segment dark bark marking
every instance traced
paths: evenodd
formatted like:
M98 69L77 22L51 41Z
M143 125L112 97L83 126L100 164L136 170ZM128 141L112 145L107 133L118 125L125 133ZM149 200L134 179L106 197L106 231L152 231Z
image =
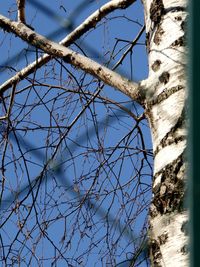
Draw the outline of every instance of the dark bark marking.
M176 47L185 46L186 44L185 35L184 35L180 37L171 44L172 47Z
M163 92L158 95L157 98L152 100L148 101L148 108L150 109L153 105L158 104L165 100L174 93L179 92L177 91L181 90L185 88L181 85L177 85L177 86L169 88L170 89L164 89Z
M74 62L76 59L74 55L70 54L67 55L63 57L63 61L67 63L72 62ZM77 64L77 68L79 65L81 64Z
M176 123L165 136L160 142L160 143L157 147L154 152L154 156L163 148L172 144L174 143L178 144L177 143L182 141L186 139L185 135L179 135L179 137L176 133L179 129L186 128L185 111L185 109L183 109L181 116L179 118Z
M150 257L152 261L153 264L152 265L157 267L161 267L160 260L161 262L162 255L160 250L160 246L159 242L154 239L153 239L151 240L150 241Z
M148 53L150 49L150 33L148 33L150 32L146 33L146 38L145 43L147 50Z
M27 37L28 41L31 42L36 38L36 35L33 33L28 36Z
M153 203L158 213L159 214L164 215L162 214L170 213L176 211L180 212L184 210L184 205L183 207L184 199L185 183L184 179L185 173L185 167L184 162L183 155L180 155L179 157L160 171L159 174L161 174L161 181L160 185L157 185L156 188L153 188L153 192L154 196Z
M149 123L151 127L152 132L154 130L155 130L154 122L153 117L151 111L151 105L149 105L148 101L145 106L145 114L148 119Z
M176 144L181 141L185 140L185 135L178 135L177 132L178 130L183 128L186 127L185 114L186 112L184 108L183 110L180 117L177 121L175 125L169 130L160 142L158 146L155 148L154 152L154 156L163 148L174 143L176 143ZM183 90L185 87L181 85L177 85L177 86L169 88L170 89L164 89L162 93L161 93L154 99L148 100L145 104L145 112L146 116L148 119L152 129L156 131L156 125L154 125L154 119L153 121L152 111L151 111L153 106L158 104L167 99L172 95L180 90Z
M189 250L188 245L184 245L181 249L181 253L184 255L188 254L189 252Z
M174 133L173 130L172 128L171 131L167 133L167 134L161 141L159 147L158 145L154 152L154 157L157 153L158 154L159 151L165 147L170 145L174 143L177 144L180 142L185 140L186 138L185 136L181 135L177 137L173 138ZM175 129L177 130L181 128L180 126L179 128Z
M168 233L163 233L162 235L158 236L158 238L160 245L165 244L168 238Z
M97 73L99 73L103 70L102 69L100 66L97 70Z
M183 31L184 32L188 31L187 30L188 24L188 17L184 18L186 19L181 23L181 28Z
M162 39L162 35L164 34L164 31L161 26L159 26L155 33L154 38L153 40L155 44L159 45Z
M155 60L151 67L154 72L156 72L160 69L161 61L160 60L156 60L156 62Z
M160 23L162 16L164 13L164 6L162 0L153 0L150 7L150 18L155 24L154 26L158 24L159 23Z
M163 72L159 77L159 81L162 83L167 84L169 80L170 75L169 72Z
M158 214L158 212L156 206L152 203L150 206L149 213L151 218L155 218ZM155 191L155 188L154 189Z
M182 17L180 16L176 16L175 19L177 21L182 21Z
M184 21L181 23L181 28L185 33L187 23L188 22Z
M189 225L188 221L187 221L183 222L183 223L181 227L181 231L187 236L189 235Z
M174 6L176 7L171 7L164 9L164 14L167 14L169 12L182 12L180 11L185 12L187 11L187 8L183 6Z

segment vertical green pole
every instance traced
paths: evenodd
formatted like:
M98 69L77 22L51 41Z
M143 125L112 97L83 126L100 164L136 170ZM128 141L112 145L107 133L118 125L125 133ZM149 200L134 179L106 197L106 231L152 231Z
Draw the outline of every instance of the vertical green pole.
M189 141L189 145L190 167L188 173L188 177L192 178L190 186L189 196L190 200L190 210L191 222L190 226L191 232L190 238L191 258L191 267L196 267L200 266L200 5L199 0L189 0L190 4L190 18L189 33L188 37L190 45L189 67L190 79L190 88L189 92L190 100L190 114Z

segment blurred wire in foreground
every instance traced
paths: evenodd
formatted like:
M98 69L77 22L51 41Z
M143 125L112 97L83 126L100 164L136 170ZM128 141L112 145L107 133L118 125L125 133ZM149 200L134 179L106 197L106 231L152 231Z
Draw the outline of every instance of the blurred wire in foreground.
M85 8L87 8L88 2L90 3L94 2L94 0L90 0L90 1L86 0L81 2L76 8L75 10L71 12L67 19L64 19L60 16L56 15L54 11L53 11L45 5L35 0L28 0L27 2L37 8L44 13L49 16L53 19L57 20L60 23L61 27L59 27L47 36L48 39L53 39L60 36L61 34L71 32L74 28L74 21L77 15L84 11ZM28 56L34 52L35 52L32 46L28 46L30 47L27 49L25 48L18 52L9 59L5 61L0 63L0 74L6 69L11 69L11 67L16 61L19 62L26 56ZM99 53L94 49L84 44L84 48L88 49L88 52L92 54L95 57L99 57Z
M61 185L65 187L74 197L78 197L80 199L85 199L84 205L85 204L88 205L94 209L96 208L96 204L88 198L85 198L85 196L80 194L73 190L73 185L69 183L69 179L66 176L63 171L63 165L61 157L56 160L52 160L50 159L43 165L48 166L47 170L48 174L48 179L52 178L50 174L52 172L58 179ZM21 187L20 191L15 191L15 195L11 194L2 200L1 209L2 211L8 209L11 204L15 201L16 197L21 199L30 192L31 189L35 189L39 183L39 180L41 180L41 185L44 181L43 177L39 174L35 179L31 181L31 184L27 183L22 186ZM29 142L23 138L17 133L15 132L22 148L29 149L30 153L31 154L36 157L42 161L45 157L45 155ZM68 148L73 154L77 148L76 144L79 143L84 144L88 136L92 137L95 133L94 127L92 125L88 130L83 132L80 137L75 139L74 143L71 143ZM119 115L123 112L119 109L116 113L116 116L110 118L110 122L115 123L117 120ZM96 212L102 218L105 214L105 210L99 206ZM65 149L60 153L66 160L69 156ZM106 119L106 117L99 122L100 128L99 126L100 132L103 127L101 127ZM131 233L126 231L126 236L130 238L134 238ZM15 143L16 139L12 133L9 136ZM119 224L118 225L118 229L119 231L125 227ZM110 214L109 221L115 221ZM131 104L126 107L127 109L131 108L132 104ZM44 175L44 173L41 174Z

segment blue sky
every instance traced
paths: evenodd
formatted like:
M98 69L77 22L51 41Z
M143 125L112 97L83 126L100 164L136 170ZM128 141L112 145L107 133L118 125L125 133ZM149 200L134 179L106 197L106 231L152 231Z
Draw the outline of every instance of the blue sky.
M128 114L118 108L114 104L105 102L107 98L111 101L120 103L138 116L143 113L143 109L130 99L108 86L104 86L100 99L90 106L76 124L69 132L60 147L54 160L43 175L41 186L37 185L34 193L37 198L35 206L31 212L23 231L19 232L17 240L12 247L14 256L14 248L24 259L19 266L27 266L27 262L32 266L51 266L53 256L58 257L52 266L111 266L110 259L106 252L110 250L118 263L130 258L134 249L138 244L137 237L142 229L147 212L151 193L149 189L152 171L143 157L141 139L138 135L137 124ZM13 126L16 130L9 133L9 148L6 152L6 187L3 199L9 199L9 204L1 219L3 223L13 207L13 200L25 197L28 191L20 192L40 175L44 165L52 154L61 135L66 133L67 128L85 105L88 100L85 95L81 100L73 94L62 91L64 87L70 90L77 90L77 84L75 78L81 82L85 91L94 92L99 83L92 77L67 65L66 69L60 62L52 61L29 77L31 79L18 83L17 92L24 91L15 95L15 104L12 111ZM117 39L132 41L137 35L143 24L143 13L140 1L136 1L134 5L127 10L119 10L109 16L92 31L79 40L78 44L88 56L101 63L107 64ZM48 5L41 1L46 7L43 13L38 6L36 1L31 0L27 2L27 21L38 33L48 36L53 32L61 27L60 34L51 38L57 41L66 36L66 29L62 28L63 21L66 21L82 1L48 1ZM37 58L41 53L26 44L15 36L2 32L0 36L2 55L0 77L2 83L23 67ZM126 58L118 70L129 78L138 81L148 76L148 68L143 34L138 44L134 48L132 54ZM24 206L4 224L2 234L5 244L9 247L19 230L15 223L25 220L34 196L30 194L24 202ZM88 1L87 6L73 16L73 27L77 26L90 14L107 1ZM143 132L149 162L152 163L151 142L147 121L141 121L140 128ZM0 4L3 15L16 19L16 8L15 1L8 1ZM122 40L116 47L117 54L108 66L112 67L117 61L125 50ZM83 206L81 200L91 187L91 193ZM42 238L37 223L40 223L47 235ZM5 68L5 63L17 54L16 60ZM35 256L30 260L30 250L35 246ZM131 221L129 227L123 227L127 224L125 213ZM105 146L105 152L100 153L100 146ZM67 260L60 259L62 250ZM82 51L75 44L70 48ZM74 212L80 204L80 212ZM31 237L28 239L24 238L29 232ZM26 245L22 249L21 243L26 241ZM138 170L140 170L140 181L138 181ZM59 122L59 130L54 130ZM88 249L92 249L90 253L86 256ZM60 252L55 251L55 247L59 248ZM121 226L123 234L118 230ZM111 246L111 240L116 243ZM110 222L106 227L106 220ZM96 185L92 188L94 180ZM118 144L118 149L113 148ZM144 262L141 266L147 266ZM46 130L41 129L46 126ZM55 87L59 85L60 89Z

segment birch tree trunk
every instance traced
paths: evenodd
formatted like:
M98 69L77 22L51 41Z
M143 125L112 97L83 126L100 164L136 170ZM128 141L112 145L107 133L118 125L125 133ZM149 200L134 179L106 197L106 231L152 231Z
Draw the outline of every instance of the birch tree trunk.
M144 0L147 41L147 48L149 60L149 77L146 82L147 86L146 103L146 112L150 124L153 142L154 163L153 197L150 212L150 253L152 266L188 266L188 240L186 228L188 220L188 213L184 206L186 167L186 163L184 155L186 146L185 102L187 93L186 86L185 63L186 65L185 30L185 26L187 17L186 0Z
M48 54L25 70L20 72L0 87L0 92L4 93L9 87L33 72L36 64L38 68L52 57L47 55L63 58L67 62L97 77L106 83L110 84L140 103L145 107L152 134L154 157L154 166L153 197L150 209L150 229L149 234L150 246L151 266L188 266L188 236L187 232L188 212L184 206L186 171L186 161L184 156L186 145L186 138L185 105L187 94L185 68L186 63L185 28L187 16L187 5L186 0L143 0L144 5L147 43L147 48L149 60L149 78L139 83L133 83L112 71L83 56L78 54L63 46L62 44L70 44L70 39L60 44L55 43L48 40L35 32L21 21L17 22L11 21L3 16L0 16L0 25L4 30L13 32L21 38L32 45L41 49ZM124 1L115 0L106 5L107 10L116 6L124 5ZM91 17L92 25L93 21L97 21L101 10ZM87 29L90 22L87 21ZM132 0L129 4L136 2Z

